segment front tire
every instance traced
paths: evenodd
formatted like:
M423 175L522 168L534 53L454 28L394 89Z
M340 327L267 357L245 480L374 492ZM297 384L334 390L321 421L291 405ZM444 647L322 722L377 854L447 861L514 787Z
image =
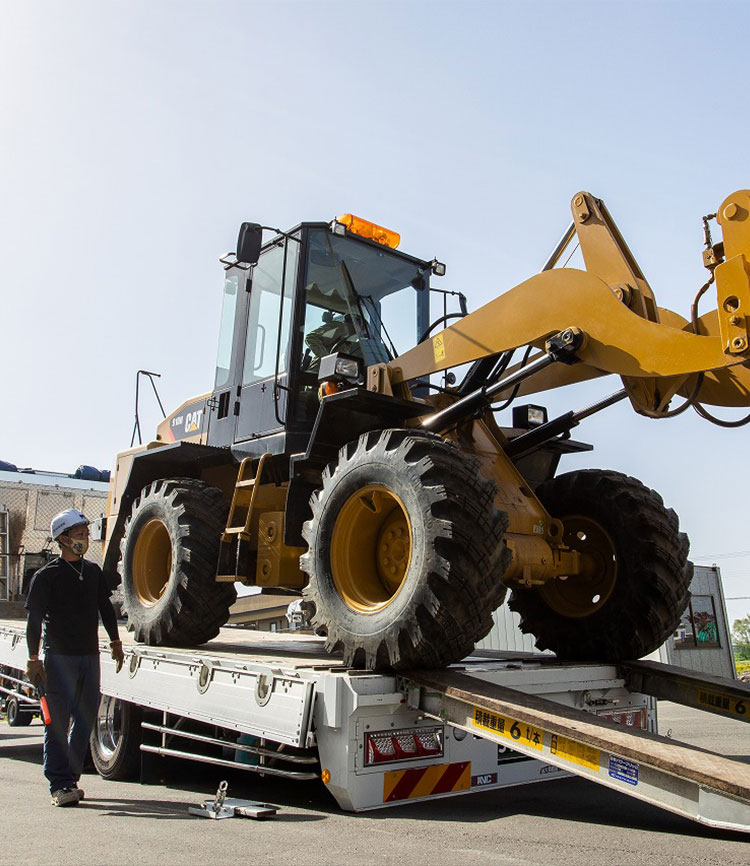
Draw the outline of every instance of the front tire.
M688 603L693 566L687 558L689 547L688 537L680 531L676 513L665 507L660 496L633 478L613 471L583 470L564 474L542 484L535 492L552 516L563 521L565 543L582 554L583 573L563 580L556 579L535 590L514 588L508 606L521 616L521 631L535 635L538 649L554 651L561 658L579 661L613 661L638 659L658 648L675 630Z
M327 635L326 650L342 652L345 664L358 668L402 670L415 667L440 667L463 659L492 627L492 613L502 602L506 591L500 579L510 556L502 541L508 518L494 507L495 484L480 475L478 461L441 437L410 430L387 430L365 434L340 450L337 462L329 465L323 475L323 488L310 500L313 516L302 531L309 548L299 562L310 579L304 593L316 632Z
M233 584L215 582L221 532L225 524L227 506L219 490L192 479L157 480L145 487L134 501L121 544L123 607L128 619L128 629L134 632L137 641L151 645L195 646L204 643L217 635L229 616L229 608L237 598Z

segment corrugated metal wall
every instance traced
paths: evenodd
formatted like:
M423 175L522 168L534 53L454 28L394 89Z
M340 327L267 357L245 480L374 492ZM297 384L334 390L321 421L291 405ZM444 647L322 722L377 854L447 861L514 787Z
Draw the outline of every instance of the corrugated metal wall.
M493 615L494 624L490 632L477 646L482 649L535 652L534 639L532 635L522 635L519 626L519 616L508 609L507 600Z

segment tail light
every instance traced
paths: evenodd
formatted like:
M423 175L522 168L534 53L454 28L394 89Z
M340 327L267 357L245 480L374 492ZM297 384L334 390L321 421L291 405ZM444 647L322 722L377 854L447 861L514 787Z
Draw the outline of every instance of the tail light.
M439 757L443 755L443 727L436 727L369 732L365 734L365 765L369 766L378 764L399 762L416 759Z

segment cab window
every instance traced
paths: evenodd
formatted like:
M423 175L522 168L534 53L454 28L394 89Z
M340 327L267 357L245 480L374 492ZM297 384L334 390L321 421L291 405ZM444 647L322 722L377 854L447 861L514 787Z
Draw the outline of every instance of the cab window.
M277 371L277 347L278 351L278 373L283 375L288 369L289 336L299 244L293 241L275 246L263 253L253 270L243 371L243 385L273 377ZM286 278L282 278L286 246ZM285 297L281 298L282 283Z

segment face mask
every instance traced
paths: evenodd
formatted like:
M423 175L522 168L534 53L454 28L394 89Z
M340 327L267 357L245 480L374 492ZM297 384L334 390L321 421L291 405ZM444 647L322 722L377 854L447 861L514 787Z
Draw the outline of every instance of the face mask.
M83 556L88 549L89 543L88 539L78 539L76 540L68 540L67 545L71 552L78 556Z

